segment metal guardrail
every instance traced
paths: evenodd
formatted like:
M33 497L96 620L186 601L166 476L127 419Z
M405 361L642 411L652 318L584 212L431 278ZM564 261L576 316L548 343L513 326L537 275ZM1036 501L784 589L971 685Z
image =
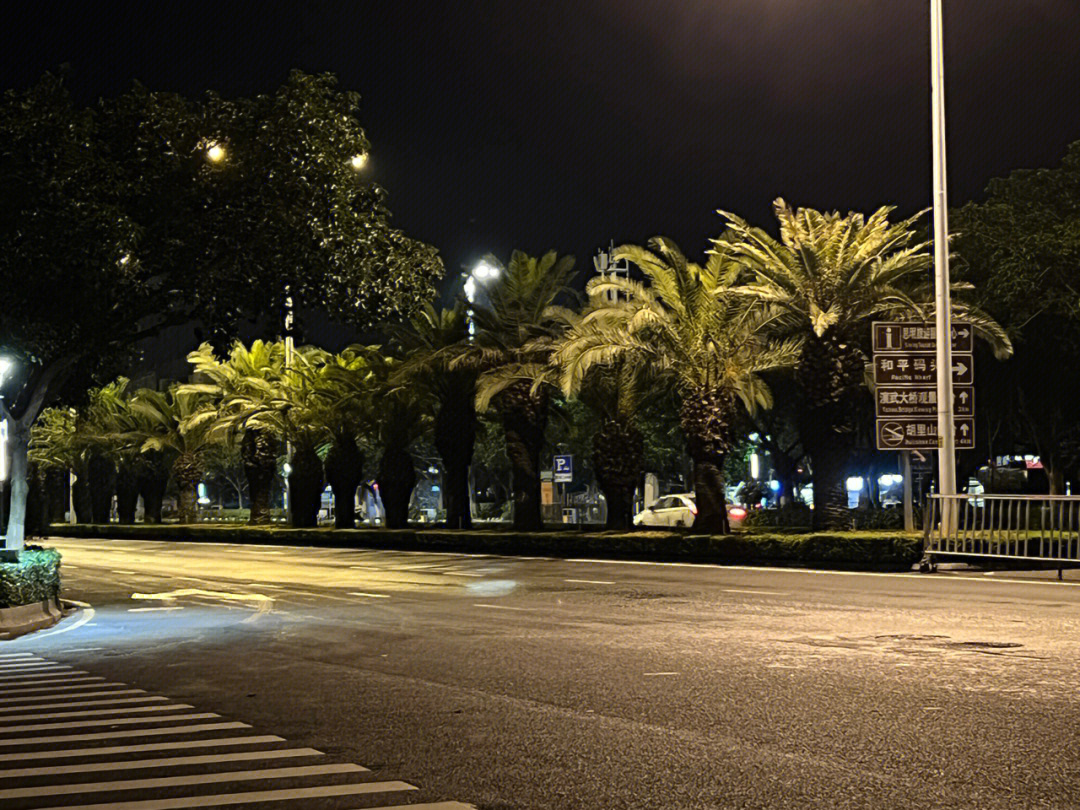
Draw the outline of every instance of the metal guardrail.
M1080 562L1080 496L959 494L950 496L930 495L925 512L924 539L925 562L944 555L1067 562Z

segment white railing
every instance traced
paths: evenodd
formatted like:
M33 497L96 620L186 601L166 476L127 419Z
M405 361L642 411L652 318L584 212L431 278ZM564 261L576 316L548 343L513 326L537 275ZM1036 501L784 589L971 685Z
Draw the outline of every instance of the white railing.
M950 496L931 495L927 503L924 531L924 548L928 561L939 555L950 555L1067 562L1080 562L1080 496L959 494Z

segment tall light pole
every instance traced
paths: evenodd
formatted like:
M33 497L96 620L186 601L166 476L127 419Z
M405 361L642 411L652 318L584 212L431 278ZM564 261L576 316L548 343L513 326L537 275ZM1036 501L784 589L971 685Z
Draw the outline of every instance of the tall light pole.
M7 510L7 484L9 471L7 453L8 421L5 415L0 422L0 534L2 538L0 548L6 548L8 515ZM13 361L7 357L0 357L0 400L3 399L2 387L5 378L14 365Z
M946 173L943 41L943 0L931 0L931 62L932 108L933 186L936 359L937 373L939 492L943 496L956 495L956 486L951 335L951 314ZM947 500L942 502L942 520L944 524L952 524L951 505Z
M476 303L478 290L489 281L493 281L498 278L501 272L498 266L482 259L471 272L465 275L464 291L468 305L466 312L467 327L470 341L475 333L474 313L472 306Z

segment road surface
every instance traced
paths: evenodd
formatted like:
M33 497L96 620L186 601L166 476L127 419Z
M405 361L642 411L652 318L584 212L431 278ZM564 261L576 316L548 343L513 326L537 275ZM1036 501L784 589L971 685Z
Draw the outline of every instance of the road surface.
M183 543L57 540L64 557L65 596L89 606L49 631L0 644L0 806L12 810L47 807L114 807L150 810L250 802L257 808L463 807L470 804L486 810L660 808L1080 808L1080 585L1004 574L855 574L769 569ZM101 682L153 701L67 705ZM60 776L56 761L10 757L58 747L86 751L65 761L84 770ZM207 751L207 738L269 735L266 745L238 760L246 742ZM93 751L169 741L166 725L198 750ZM42 735L97 734L90 742L34 743ZM240 724L241 729L185 733L187 723ZM48 725L59 708L71 711L61 731L22 727ZM50 702L10 699L44 697L43 675L61 687ZM160 768L150 759L181 755L196 758ZM99 678L73 693L65 677ZM134 710L166 699L152 719ZM202 795L233 797L197 804Z

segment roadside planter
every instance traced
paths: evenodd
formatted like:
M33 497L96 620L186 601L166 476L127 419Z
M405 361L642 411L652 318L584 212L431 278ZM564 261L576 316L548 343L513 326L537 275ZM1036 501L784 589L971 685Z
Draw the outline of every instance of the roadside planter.
M59 604L61 554L56 550L29 547L20 553L19 562L0 562L0 639L17 636L53 625L63 617Z
M677 561L722 564L805 565L875 570L906 570L922 556L922 537L893 531L875 531L791 534L742 532L727 536L698 535L673 530L617 532L558 531L518 532L507 529L448 530L442 529L295 529L284 527L246 527L163 525L64 525L51 526L52 536L77 538L171 540L182 542L246 543L439 552L566 557L590 557L655 561Z

